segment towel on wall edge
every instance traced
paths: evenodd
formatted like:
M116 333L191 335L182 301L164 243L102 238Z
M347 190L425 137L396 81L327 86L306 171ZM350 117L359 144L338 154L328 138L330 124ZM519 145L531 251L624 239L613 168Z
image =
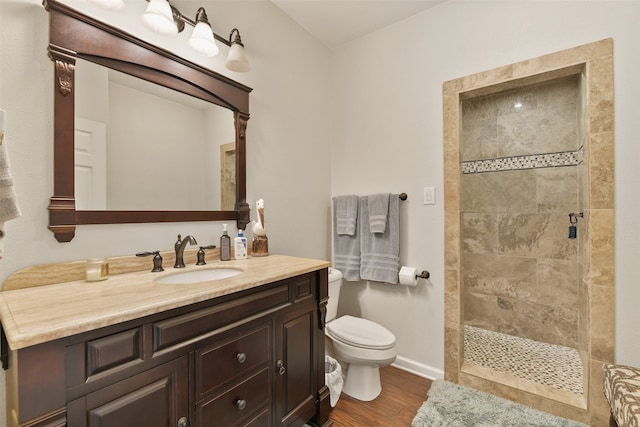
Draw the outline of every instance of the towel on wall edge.
M13 178L11 173L8 155L4 138L6 112L0 109L0 259L3 255L3 249L1 240L5 233L5 222L18 217L22 214L17 205L16 196L13 183Z

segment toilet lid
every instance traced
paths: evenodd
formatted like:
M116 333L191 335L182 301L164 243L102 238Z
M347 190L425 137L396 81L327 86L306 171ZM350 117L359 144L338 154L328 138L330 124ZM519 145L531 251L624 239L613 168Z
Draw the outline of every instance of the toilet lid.
M374 322L364 319L345 315L327 324L327 331L333 338L350 345L357 347L375 349L387 349L392 348L395 344L395 336L385 328Z

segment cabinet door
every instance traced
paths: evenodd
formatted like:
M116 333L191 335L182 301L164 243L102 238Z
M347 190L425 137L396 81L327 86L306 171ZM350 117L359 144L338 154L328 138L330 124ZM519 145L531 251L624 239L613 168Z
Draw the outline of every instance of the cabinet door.
M188 414L188 356L183 357L144 372L68 403L68 425L82 427L139 427L143 426L164 427L177 427L182 417L186 426Z
M314 368L317 364L314 349L315 335L314 308L313 304L304 304L301 308L284 314L278 317L276 323L276 365L275 369L276 383L275 409L277 426L300 426L313 417L316 411L315 394L316 385Z

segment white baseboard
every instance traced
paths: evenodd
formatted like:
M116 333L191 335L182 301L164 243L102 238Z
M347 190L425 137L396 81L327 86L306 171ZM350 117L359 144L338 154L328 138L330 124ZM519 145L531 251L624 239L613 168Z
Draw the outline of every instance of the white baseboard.
M440 379L444 379L444 371L440 369L427 365L418 362L408 358L401 356L397 356L395 362L391 365L393 366L419 376L433 380Z

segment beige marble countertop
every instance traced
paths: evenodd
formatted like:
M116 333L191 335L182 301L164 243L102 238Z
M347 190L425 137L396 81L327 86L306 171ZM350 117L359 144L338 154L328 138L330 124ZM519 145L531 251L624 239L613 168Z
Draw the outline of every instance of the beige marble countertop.
M203 301L328 267L330 263L326 261L278 255L251 257L245 260L213 261L204 266L189 265L183 269L165 268L165 272L157 273L146 271L111 275L106 281L90 282L79 280L0 292L0 317L10 348L14 350L100 328ZM156 284L153 279L190 270L218 268L240 268L244 273L226 279L192 284Z

